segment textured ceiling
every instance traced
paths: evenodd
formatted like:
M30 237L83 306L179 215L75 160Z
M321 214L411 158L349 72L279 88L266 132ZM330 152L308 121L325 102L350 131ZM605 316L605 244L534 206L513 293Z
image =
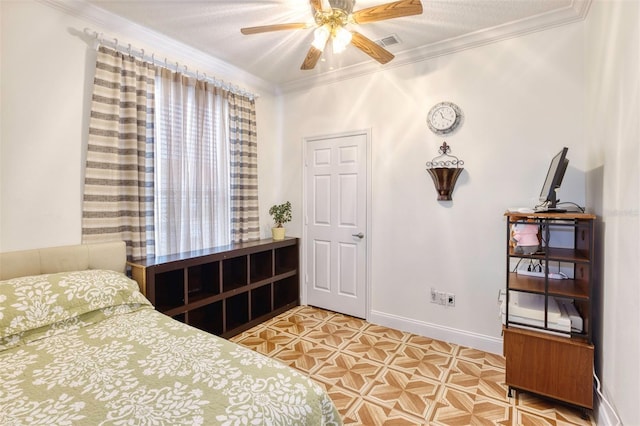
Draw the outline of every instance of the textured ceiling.
M299 70L313 37L313 29L282 31L242 36L240 27L312 21L311 9L307 0L224 0L204 1L182 0L86 0L86 2L190 46L244 70L276 86L282 87L322 80L323 76L345 73L370 72L383 68L423 59L463 48L583 19L591 0L422 0L424 14L359 25L357 31L374 40L394 34L402 43L387 47L397 58L382 67L352 45L341 55L332 55L330 51L326 52L314 71ZM356 0L355 10L381 4L385 0Z

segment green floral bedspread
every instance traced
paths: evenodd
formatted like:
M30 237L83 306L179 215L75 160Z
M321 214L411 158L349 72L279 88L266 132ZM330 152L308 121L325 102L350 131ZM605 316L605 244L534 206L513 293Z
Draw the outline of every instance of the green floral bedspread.
M109 271L81 271L19 278L0 282L0 425L339 425L343 423L328 395L306 376L276 361L223 339L185 325L157 312L137 289L136 283L121 274Z

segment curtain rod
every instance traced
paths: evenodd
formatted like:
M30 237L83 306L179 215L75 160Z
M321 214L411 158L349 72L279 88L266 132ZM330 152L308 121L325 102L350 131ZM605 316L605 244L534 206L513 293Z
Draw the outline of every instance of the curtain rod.
M104 38L103 33L99 33L88 28L84 28L84 32L95 39L95 47L97 49L101 45L107 46L125 54L138 57L142 60L163 68L191 77L214 84L215 86L223 89L235 94L245 96L252 100L257 99L259 95L243 89L239 87L207 75L196 70L195 72L188 70L186 64L181 68L177 61L173 66L173 62L169 63L166 57L162 60L156 59L153 53L149 56L143 48L137 49L132 47L130 43L125 46L119 43L118 38Z

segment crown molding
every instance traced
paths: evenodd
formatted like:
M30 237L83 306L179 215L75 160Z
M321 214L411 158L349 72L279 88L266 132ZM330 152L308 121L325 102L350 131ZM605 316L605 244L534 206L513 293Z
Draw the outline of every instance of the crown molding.
M401 52L395 54L394 60L383 66L373 61L357 64L310 77L306 77L282 84L280 88L283 93L297 91L350 79L401 66L486 45L577 22L584 20L588 13L592 0L573 0L571 4L564 8L498 26L493 27Z
M101 34L100 28L110 32L104 37L122 36L130 40L119 40L119 44L127 44L131 42L145 44L149 46L162 46L163 55L169 55L171 64L178 58L183 62L191 61L206 69L206 73L219 80L223 80L234 85L246 85L248 91L266 94L276 94L280 91L277 86L250 73L183 43L140 25L132 22L112 13L80 0L35 0L40 3L59 10L64 13L86 21L98 27L84 30L91 30Z
M393 61L383 66L374 61L369 61L280 84L274 84L192 47L80 0L36 0L41 3L57 9L67 14L80 18L109 31L151 46L162 46L163 52L186 61L192 61L203 66L217 78L247 85L250 90L276 95L334 83L450 54L548 29L581 21L587 16L592 0L574 0L567 7L506 24L485 29L416 48L396 53Z

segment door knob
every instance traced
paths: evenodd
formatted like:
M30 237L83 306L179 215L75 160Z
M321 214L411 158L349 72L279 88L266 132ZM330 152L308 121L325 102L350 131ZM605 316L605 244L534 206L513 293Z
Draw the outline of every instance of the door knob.
M352 234L352 236L357 237L360 239L364 238L364 234L361 232L357 234Z

